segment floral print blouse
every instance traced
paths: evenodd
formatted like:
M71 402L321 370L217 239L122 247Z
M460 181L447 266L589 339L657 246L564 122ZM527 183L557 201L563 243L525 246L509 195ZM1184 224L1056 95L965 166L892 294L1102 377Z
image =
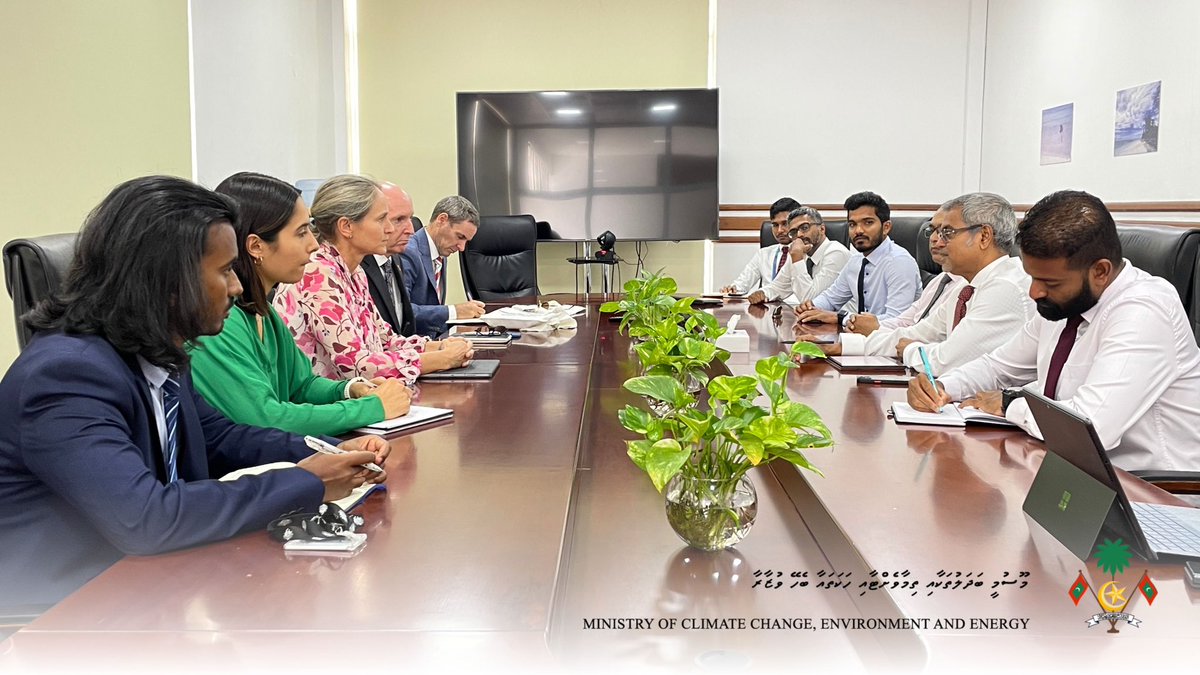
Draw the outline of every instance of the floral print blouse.
M382 319L370 295L366 273L359 267L352 274L337 249L328 244L321 244L297 284L280 284L272 302L300 348L313 362L315 374L332 379L347 379L357 376L368 378L384 377L401 379L411 386L420 374L420 354L423 350L425 338L400 336Z

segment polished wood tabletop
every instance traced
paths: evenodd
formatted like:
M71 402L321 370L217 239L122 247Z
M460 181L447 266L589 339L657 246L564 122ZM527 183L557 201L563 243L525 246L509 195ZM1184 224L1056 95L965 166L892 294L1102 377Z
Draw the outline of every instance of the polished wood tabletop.
M505 349L479 353L479 358L499 358L503 364L491 381L421 383L418 403L454 408L454 421L391 437L388 485L360 506L370 538L365 548L349 558L287 554L263 532L167 555L125 558L0 646L0 672L141 672L170 661L175 672L274 672L368 666L543 672L624 667L654 671L794 672L796 666L841 672L960 670L983 662L999 669L1026 659L1071 673L1128 664L1177 663L1200 649L1200 594L1182 582L1182 565L1133 562L1128 592L1147 569L1160 593L1154 604L1130 603L1143 626L1112 634L1084 622L1099 610L1089 596L1077 608L1066 593L1083 565L1020 510L1044 451L1041 443L1015 431L898 426L884 412L905 390L862 386L821 361L806 363L788 376L789 394L818 410L834 434L835 448L808 452L823 477L778 464L751 471L761 504L754 530L736 548L709 554L686 547L667 526L661 496L627 457L615 411L637 400L619 385L637 372L627 341L593 303L575 330L521 338ZM732 302L714 312L723 320L738 313L751 336L751 354L733 354L727 367L735 374L751 373L754 359L777 352L792 329L789 315L776 325L769 309ZM1134 500L1171 502L1174 498L1129 476L1124 478ZM1086 570L1095 588L1108 578L1094 568Z

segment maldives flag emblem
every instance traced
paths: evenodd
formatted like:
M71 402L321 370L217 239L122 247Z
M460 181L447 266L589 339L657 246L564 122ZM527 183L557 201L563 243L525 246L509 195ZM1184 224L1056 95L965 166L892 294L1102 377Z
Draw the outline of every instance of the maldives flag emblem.
M1069 595L1075 604L1077 606L1089 587L1087 582L1082 573L1080 573L1076 580L1069 590ZM1153 588L1152 583L1150 588Z
M1151 605L1157 596L1157 589L1148 575L1148 573L1144 573L1142 578L1139 583L1139 590Z

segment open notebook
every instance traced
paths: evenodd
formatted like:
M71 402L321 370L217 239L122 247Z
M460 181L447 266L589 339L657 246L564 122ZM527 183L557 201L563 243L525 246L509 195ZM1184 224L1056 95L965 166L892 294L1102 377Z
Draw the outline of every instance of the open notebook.
M934 413L917 411L906 403L896 402L891 405L892 416L897 423L918 424L964 427L968 424L978 424L998 426L1017 426L1003 417L994 415L974 408L962 407L955 403L948 404L939 412Z

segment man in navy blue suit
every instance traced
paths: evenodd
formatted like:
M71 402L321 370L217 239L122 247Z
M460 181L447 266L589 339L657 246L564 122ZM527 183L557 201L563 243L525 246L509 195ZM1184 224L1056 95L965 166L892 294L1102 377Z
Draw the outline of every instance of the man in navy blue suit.
M405 283L415 316L416 333L430 337L436 337L447 331L447 320L481 317L484 311L484 303L473 300L451 306L445 305L446 280L444 272L447 257L463 250L476 233L479 222L479 211L465 198L456 195L443 198L436 204L429 223L412 237L410 244L402 254Z
M385 460L388 445L376 436L344 443L345 455L312 454L300 436L235 424L210 407L193 389L184 346L198 336L219 333L233 300L242 290L233 269L238 252L233 226L237 209L230 199L179 178L146 176L117 186L87 218L62 289L23 318L37 333L0 382L0 605L40 608L55 603L126 554L154 554L224 539L245 531L264 529L270 521L297 508L313 512L322 501L340 498L365 481L382 481L385 474L370 475L360 465ZM297 462L298 466L226 482L212 479L239 468L283 460Z

